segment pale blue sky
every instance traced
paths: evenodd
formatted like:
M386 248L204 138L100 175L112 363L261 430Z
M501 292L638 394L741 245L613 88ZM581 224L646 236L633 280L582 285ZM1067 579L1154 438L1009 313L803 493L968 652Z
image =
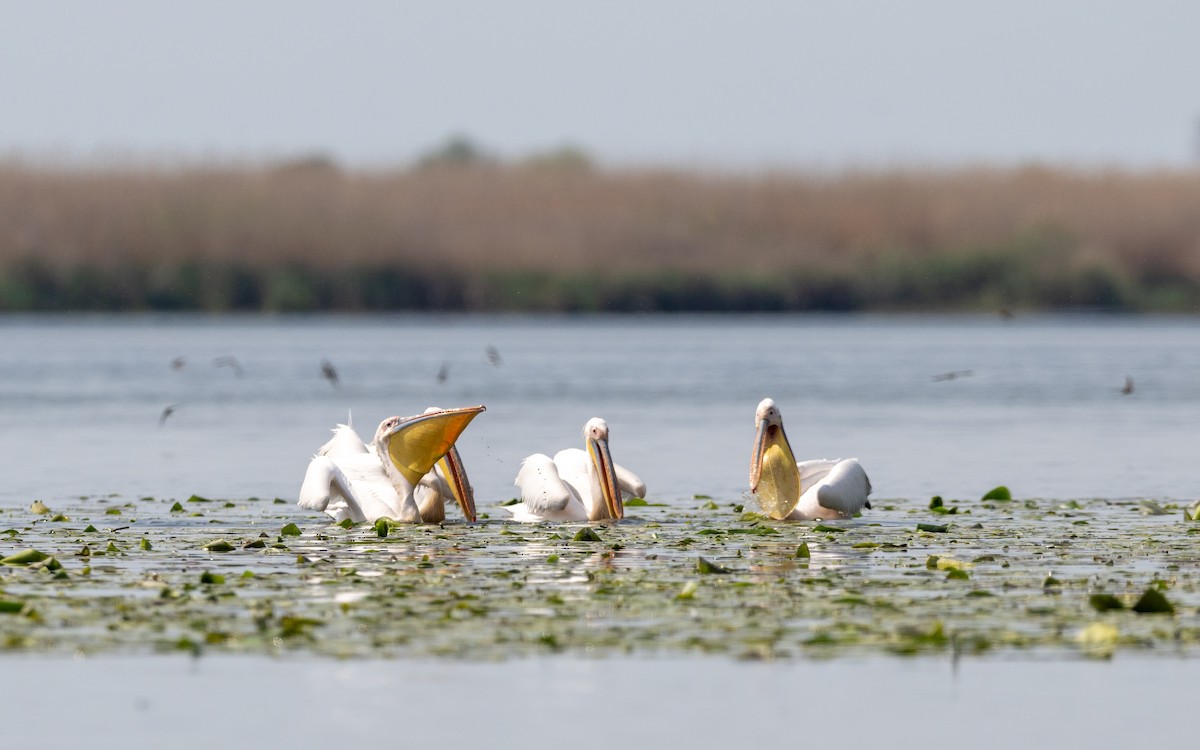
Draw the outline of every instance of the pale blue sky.
M177 2L158 0L0 2L0 153L31 155L278 158L321 151L353 164L401 164L458 132L507 157L571 143L608 162L748 167L1047 161L1054 163L1193 166L1200 160L1200 4L1189 0L1133 2L1098 0L740 2L513 0L505 2L426 2L257 0Z

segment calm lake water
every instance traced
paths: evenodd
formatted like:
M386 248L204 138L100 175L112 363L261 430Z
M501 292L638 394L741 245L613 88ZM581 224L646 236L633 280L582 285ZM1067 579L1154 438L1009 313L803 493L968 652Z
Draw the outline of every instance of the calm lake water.
M582 423L596 414L609 420L615 459L642 474L654 498L680 503L700 493L736 501L745 490L756 403L769 394L780 404L795 450L802 457L858 456L870 472L878 498L977 497L996 484L1007 483L1017 496L1191 499L1197 494L1195 449L1200 410L1200 322L1190 319L1087 317L961 318L927 317L227 317L8 317L0 317L0 452L4 457L0 507L86 495L294 498L310 456L349 411L364 434L387 415L420 413L426 406L488 405L459 443L482 508L512 496L512 479L523 455L580 444ZM0 671L18 689L0 711L11 745L184 748L266 739L297 748L407 740L444 747L674 745L699 748L772 743L789 738L832 745L849 739L904 748L1164 744L1186 736L1200 662L1151 657L1104 662L884 657L748 664L721 657L593 660L555 656L490 663L443 660L357 660L155 656L79 658L4 655ZM337 367L340 388L320 377L323 358ZM213 361L235 356L243 375ZM1119 392L1128 375L1134 392Z
M613 456L645 478L652 496L669 501L704 494L738 500L745 489L755 405L768 394L780 404L794 449L801 458L859 456L872 478L876 498L977 497L996 484L1008 484L1017 496L1190 498L1197 494L1194 448L1200 416L1200 321L1102 316L995 318L894 316L473 317L456 315L344 317L0 317L0 450L6 458L0 505L83 495L258 497L294 498L309 457L348 413L363 434L389 415L418 413L428 406L488 405L459 443L482 507L513 496L512 481L522 456L581 444L580 429L590 416L604 416L611 426ZM320 375L323 358L334 364L341 382L337 389ZM243 372L214 364L221 357L234 357ZM1120 393L1127 376L1134 378L1133 394ZM160 414L171 404L175 409L160 428Z
M9 747L211 748L215 745L291 747L589 748L642 747L718 748L779 746L929 748L1187 747L1194 732L1196 662L1135 659L1102 663L969 660L954 668L947 660L881 658L758 664L713 660L549 658L491 664L453 661L322 661L219 657L194 660L166 656L154 658L62 660L16 658L3 663L24 673L19 685L0 707Z

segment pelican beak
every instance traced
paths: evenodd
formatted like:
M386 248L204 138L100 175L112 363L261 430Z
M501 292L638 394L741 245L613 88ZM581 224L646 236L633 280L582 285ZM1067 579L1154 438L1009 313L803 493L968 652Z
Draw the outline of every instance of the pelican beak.
M444 410L406 418L385 434L388 456L397 469L414 487L435 464L453 448L455 442L474 417L486 410L481 406Z
M601 490L609 516L614 519L621 519L624 515L624 508L622 496L617 481L614 466L606 439L588 438L587 443L589 456L595 465L600 480Z
M801 494L799 469L781 424L770 424L767 419L761 419L756 432L750 468L750 491L756 495L762 509L772 518L783 519L794 509L798 502Z
M467 520L471 522L476 522L476 509L473 491L465 472L465 468L455 446L451 446L444 456L438 463L443 475L449 484L455 499Z

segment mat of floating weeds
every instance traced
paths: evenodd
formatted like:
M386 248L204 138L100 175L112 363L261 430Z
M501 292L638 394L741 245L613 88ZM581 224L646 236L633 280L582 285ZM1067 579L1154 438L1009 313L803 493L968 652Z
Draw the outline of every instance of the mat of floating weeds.
M550 652L679 654L714 653L745 657L792 657L874 653L982 652L1109 655L1114 649L1200 656L1200 524L1172 505L1132 501L964 501L940 503L882 500L860 520L819 523L770 522L731 501L692 500L630 507L626 520L614 526L511 524L493 518L441 526L331 525L278 500L135 500L107 497L0 511L0 650L72 653L169 651L295 653L356 657L445 655L491 659Z

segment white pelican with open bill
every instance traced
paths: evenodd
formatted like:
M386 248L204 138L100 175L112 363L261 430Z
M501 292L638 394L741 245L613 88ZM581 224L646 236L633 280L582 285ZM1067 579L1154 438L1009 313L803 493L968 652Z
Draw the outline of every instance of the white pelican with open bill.
M438 460L433 469L424 475L414 490L414 498L417 503L422 522L427 523L442 523L446 518L446 505L452 502L457 503L467 521L473 522L477 521L474 493L456 445L452 445L443 458ZM424 414L436 413L443 410L438 407L429 407Z
M632 472L613 462L609 447L609 427L603 419L593 418L586 423L583 432L585 450L572 448L559 451L552 459L544 454L534 454L524 460L515 481L521 492L521 503L501 508L510 513L513 520L526 522L547 521L587 521L616 520L624 517L624 497L645 497L646 485Z
M780 412L774 401L767 397L758 405L755 418L757 427L750 469L750 489L765 514L779 520L835 519L851 517L870 505L868 497L872 489L866 473L857 459L819 459L797 462L785 433Z
M469 521L475 517L474 500L454 444L471 420L486 409L481 406L433 411L410 417L391 417L381 422L371 443L366 445L349 425L338 425L331 440L321 447L309 465L300 491L298 504L302 507L327 513L336 521L371 522L386 517L396 521L415 523L445 519L443 481L447 492L457 500ZM431 517L425 520L419 501L426 505Z

